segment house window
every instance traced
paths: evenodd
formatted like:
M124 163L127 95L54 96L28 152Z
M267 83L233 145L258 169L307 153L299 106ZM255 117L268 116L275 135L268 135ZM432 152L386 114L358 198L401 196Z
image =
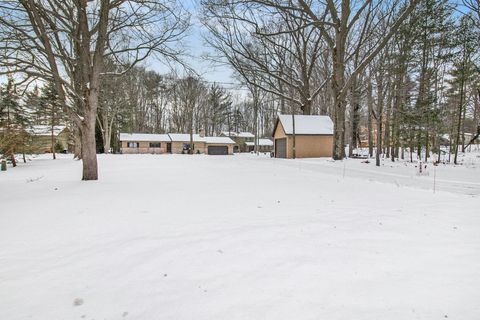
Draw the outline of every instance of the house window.
M150 148L159 148L161 147L161 143L159 142L150 142L150 145L149 143Z
M139 143L137 142L128 142L128 148L137 148L139 147Z

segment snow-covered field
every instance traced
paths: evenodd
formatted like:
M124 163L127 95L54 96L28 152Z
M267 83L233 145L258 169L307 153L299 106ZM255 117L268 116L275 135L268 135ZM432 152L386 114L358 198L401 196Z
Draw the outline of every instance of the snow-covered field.
M418 176L412 164L386 162L381 168L352 159L335 163L325 159L284 160L252 155L219 156L189 155L100 155L100 178L99 182L80 182L81 163L66 157L54 161L42 156L0 174L0 320L25 319L146 319L223 319L357 319L448 319L471 320L480 319L480 168L474 160L470 165L429 167L429 176ZM436 177L436 190L433 194L433 173Z

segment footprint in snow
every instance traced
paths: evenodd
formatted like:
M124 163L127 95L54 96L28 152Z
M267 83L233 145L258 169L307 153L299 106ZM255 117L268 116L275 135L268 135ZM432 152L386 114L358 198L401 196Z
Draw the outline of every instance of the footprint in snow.
M84 301L83 299L79 298L75 298L73 302L74 307L75 306L78 306L83 305Z

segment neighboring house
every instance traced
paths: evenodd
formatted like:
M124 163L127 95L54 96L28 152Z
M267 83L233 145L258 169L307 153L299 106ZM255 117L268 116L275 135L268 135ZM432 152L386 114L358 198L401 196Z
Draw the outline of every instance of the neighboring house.
M280 158L293 158L293 137L295 132L295 158L322 157L331 157L333 153L333 123L329 116L303 115L295 115L295 131L294 133L292 115L279 115L275 123L273 132L275 157Z
M235 141L236 145L234 147L234 151L237 152L249 152L249 147L247 143L252 142L254 141L255 135L249 132L234 132L223 131L220 135L224 137L228 137Z
M48 125L34 125L29 128L25 131L31 136L32 151L38 153L47 153L52 152L52 126ZM62 125L58 125L53 127L53 147L57 146L57 151L61 151L66 152L69 146L69 142L70 130L66 126Z
M173 133L165 134L158 134L120 133L121 149L121 153L153 153L157 154L168 153L172 153L176 154L187 153L190 148L190 134ZM194 134L192 150L196 154L224 155L233 154L234 141L227 137L205 137L199 134Z
M168 134L154 134L132 133L120 133L120 138L121 146L120 150L122 154L143 153L160 154L164 153L171 152L171 140Z
M261 152L272 152L273 150L273 146L274 144L272 140L268 139L258 139L257 145L258 147L258 151ZM253 142L246 142L247 150L249 152L250 152L254 151L254 147L255 143Z

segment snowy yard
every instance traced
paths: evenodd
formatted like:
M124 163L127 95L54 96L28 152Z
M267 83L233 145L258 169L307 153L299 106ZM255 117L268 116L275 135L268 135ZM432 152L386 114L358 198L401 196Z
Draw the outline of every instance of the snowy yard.
M356 320L387 319L480 319L480 167L473 161L459 167L440 166L435 169L437 191L433 193L433 168L429 168L429 176L416 176L414 165L386 162L380 169L355 159L334 163L325 159L282 160L246 155L231 156L177 155L99 155L100 181L80 182L81 164L67 156L55 161L42 156L27 164L0 174L0 320L39 319L143 319L193 319L198 320L225 319L341 319Z

